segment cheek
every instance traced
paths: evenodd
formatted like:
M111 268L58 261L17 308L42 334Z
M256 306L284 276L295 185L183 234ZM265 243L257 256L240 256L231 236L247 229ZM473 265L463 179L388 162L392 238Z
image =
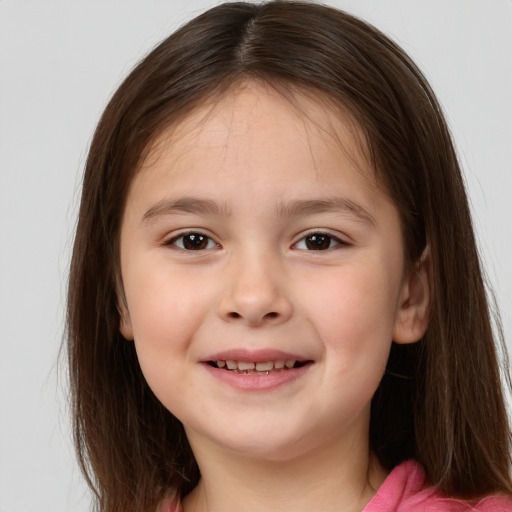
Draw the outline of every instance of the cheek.
M144 259L138 264L126 269L124 284L129 311L136 337L146 338L149 333L162 329L169 334L175 328L180 329L186 327L186 322L180 321L192 314L194 310L193 303L200 304L200 298L195 291L193 284L188 282L186 276L179 272L171 272L166 264L156 259Z
M141 272L126 272L130 277L125 284L126 295L136 349L141 366L145 374L163 365L167 368L175 367L177 362L185 356L198 326L205 314L205 307L206 299L197 294L197 287L191 285L181 273L171 273L160 270L157 264L151 265L141 265Z
M140 286L137 296L130 305L130 312L132 319L135 349L142 372L149 386L155 395L168 410L179 417L182 413L181 397L186 395L186 375L189 369L190 349L199 320L199 304L178 293L171 286L164 286L160 279L154 284L148 279L146 288Z
M323 300L316 304L318 315L325 316L326 324L339 323L343 330L350 328L359 329L367 329L373 327L388 329L393 325L397 308L398 286L392 283L383 275L363 269L357 268L341 272L338 278L332 278L324 283L326 290Z
M365 373L364 368L375 364L376 368L384 369L392 339L392 334L396 316L399 285L396 274L387 270L385 266L367 263L340 268L335 275L331 275L322 282L317 283L324 292L321 297L309 295L306 306L326 349L337 356L333 359L343 372L350 372L359 367Z

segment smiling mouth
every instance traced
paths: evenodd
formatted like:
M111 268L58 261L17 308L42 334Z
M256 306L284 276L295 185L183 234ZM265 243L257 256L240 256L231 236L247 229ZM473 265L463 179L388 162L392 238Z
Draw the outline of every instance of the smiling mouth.
M311 361L281 360L253 363L255 362L250 362L231 360L219 360L217 361L208 361L208 364L213 367L234 373L252 375L268 375L272 373L280 372L302 367L313 362Z

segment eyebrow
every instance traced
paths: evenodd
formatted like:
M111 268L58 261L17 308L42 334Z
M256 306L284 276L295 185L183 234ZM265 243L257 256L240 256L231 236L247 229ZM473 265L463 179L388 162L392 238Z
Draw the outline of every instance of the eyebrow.
M280 216L292 216L335 212L340 211L350 214L360 221L366 224L376 225L376 220L367 210L357 203L349 199L341 197L332 197L323 199L299 200L278 204L277 211Z
M365 208L349 199L340 197L333 197L325 199L318 199L296 200L278 203L276 210L278 215L282 217L289 217L342 211L350 214L360 221L366 224L376 225L375 219ZM160 201L146 211L140 223L150 223L162 216L184 213L188 213L201 215L230 216L231 212L226 204L220 204L213 200L194 197L182 197L180 198Z
M193 197L182 197L180 198L160 201L145 212L142 219L141 223L149 223L161 216L184 213L189 213L203 215L229 216L230 212L225 204L223 205L212 200Z

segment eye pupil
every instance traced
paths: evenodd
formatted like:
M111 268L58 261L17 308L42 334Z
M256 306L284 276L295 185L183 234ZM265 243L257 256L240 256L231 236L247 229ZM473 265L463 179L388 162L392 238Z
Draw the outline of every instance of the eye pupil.
M306 247L310 250L324 250L330 247L331 238L329 236L320 234L314 234L309 236L305 238Z
M183 236L183 245L185 249L190 250L198 250L205 249L208 243L208 237L196 233L192 233L187 235Z

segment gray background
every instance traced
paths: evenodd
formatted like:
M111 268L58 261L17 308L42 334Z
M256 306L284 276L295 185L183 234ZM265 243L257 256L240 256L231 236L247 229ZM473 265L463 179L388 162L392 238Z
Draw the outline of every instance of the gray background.
M87 492L75 464L70 439L64 366L56 365L63 332L66 276L79 195L80 177L93 129L110 95L137 60L179 24L218 2L204 0L172 1L102 1L42 1L0 0L0 411L0 512L61 511L85 512L90 509ZM512 0L330 0L330 4L341 7L372 22L395 39L409 52L429 78L447 113L465 172L486 268L500 304L509 347L512 347L512 238L511 171L512 119Z

